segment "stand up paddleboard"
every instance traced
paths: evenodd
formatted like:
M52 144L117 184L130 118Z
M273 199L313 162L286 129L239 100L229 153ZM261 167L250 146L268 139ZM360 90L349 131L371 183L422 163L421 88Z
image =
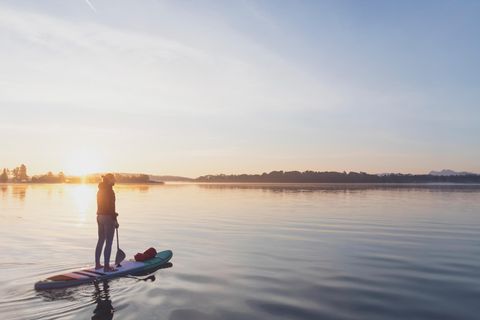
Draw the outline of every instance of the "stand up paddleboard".
M168 262L172 258L173 254L171 250L166 250L156 254L154 258L143 262L139 262L131 260L129 261L125 261L113 272L104 272L103 269L98 269L92 268L82 269L62 274L52 276L44 280L35 283L35 289L39 290L70 287L81 284L110 279L132 274L146 272L151 269L155 269Z

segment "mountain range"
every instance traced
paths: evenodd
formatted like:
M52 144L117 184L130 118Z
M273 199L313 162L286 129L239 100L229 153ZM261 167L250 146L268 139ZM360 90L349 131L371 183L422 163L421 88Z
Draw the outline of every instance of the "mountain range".
M444 169L440 171L431 171L430 170L429 175L438 176L462 176L469 175L473 175L476 173L467 172L461 171L463 172L459 172L448 169Z

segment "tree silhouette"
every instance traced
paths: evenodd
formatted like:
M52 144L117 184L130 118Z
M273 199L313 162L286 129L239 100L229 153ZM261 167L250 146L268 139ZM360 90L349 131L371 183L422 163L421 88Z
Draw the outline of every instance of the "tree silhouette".
M26 182L28 181L27 168L23 163L21 166L17 167L12 170L13 177L13 181L16 182Z
M14 182L18 182L20 181L19 177L19 173L20 169L21 168L17 167L12 170L13 180Z
M2 174L0 176L0 182L6 182L8 181L8 177L7 170L8 169L4 168Z
M19 177L20 181L28 181L27 168L24 164L21 164L20 168L19 169Z

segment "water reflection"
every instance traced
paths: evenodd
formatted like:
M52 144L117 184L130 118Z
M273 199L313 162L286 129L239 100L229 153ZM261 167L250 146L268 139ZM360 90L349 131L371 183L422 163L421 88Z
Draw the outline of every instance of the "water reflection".
M2 198L6 198L7 196L8 188L6 184L1 184L0 186L0 190L2 194Z
M148 193L151 187L151 185L147 184L116 184L115 189L119 190L124 189L128 189L128 191L137 191L141 193ZM159 184L160 185L153 185L156 186L163 186Z
M95 289L93 295L93 299L97 305L93 312L92 320L109 320L113 319L114 312L114 308L110 299L109 284L106 280L99 283L94 283Z
M18 199L22 202L24 202L25 199L28 186L26 185L18 184L14 184L12 187L12 196L17 199Z
M115 291L112 291L111 286L117 279L94 282L93 285L94 289L92 293L87 295L92 298L83 305L88 306L92 302L96 305L91 318L93 320L110 320L114 318L115 308L112 301L112 296L115 296ZM88 289L89 284L85 285L81 285L77 287L37 291L37 294L46 301L51 301L51 302L60 300L73 301L77 301L78 306L82 304L81 300L85 298L85 289ZM156 277L154 273L158 270L170 268L174 265L170 262L169 262L159 266L157 266L144 271L125 276L124 278L129 278L138 282L152 282L156 281Z
M97 282L94 283L95 290L93 294L93 301L95 301L96 305L91 318L93 320L112 320L115 310L112 303L110 296L110 288L108 280L104 280L99 283ZM136 273L131 276L126 276L129 278L134 279L138 281L152 282L156 280L156 276L153 274L156 270L170 268L174 265L170 262L163 265L150 269L147 271ZM140 276L148 276L145 278L137 278Z
M96 189L93 185L89 185L79 184L80 185L75 185L68 188L68 194L72 200L72 202L78 214L84 218L88 212L94 211L96 203L95 204L96 198Z
M171 262L167 262L162 265L151 268L150 269L135 273L133 273L131 278L135 279L139 281L149 281L147 280L155 281L156 279L154 274L153 273L161 269L167 269L173 267L173 265ZM147 276L150 275L149 277L141 279L136 277L143 276Z
M358 183L356 184L338 183L256 183L197 183L196 186L203 189L218 189L247 190L258 190L274 192L302 192L317 191L326 192L351 191L374 190L389 190L394 191L398 190L407 191L416 191L420 190L454 192L459 192L478 191L480 188L480 184L393 184L388 184Z
M51 294L50 302L33 291L33 284L48 275L91 261L95 222L93 209L87 217L89 222L81 228L69 228L79 221L78 214L67 214L76 208L69 195L76 185L30 185L26 206L20 206L11 194L12 185L8 185L8 199L1 202L0 217L24 217L22 223L3 223L0 250L7 253L1 266L0 319L90 319L94 316L109 315L108 310L114 309L113 319L287 319L478 319L480 278L479 242L480 224L480 188L476 186L322 186L302 185L296 190L289 185L272 186L168 184L164 186L149 186L148 196L127 186L119 186L123 226L122 249L156 245L175 250L178 262L174 272L132 279L124 278L108 282L108 299L106 293L96 294L94 285L85 285ZM54 189L52 200L46 197L48 188ZM56 190L64 188L64 197L58 196ZM289 191L271 192L271 188ZM95 192L97 185L87 185ZM105 290L100 282L98 290Z

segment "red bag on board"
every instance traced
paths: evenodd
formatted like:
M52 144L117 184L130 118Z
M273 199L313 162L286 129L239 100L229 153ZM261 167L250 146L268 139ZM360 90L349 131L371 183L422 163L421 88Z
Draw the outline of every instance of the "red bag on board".
M141 261L145 261L153 258L156 256L157 252L155 249L156 248L151 247L143 252L144 253L138 253L134 256L135 260L141 262Z

